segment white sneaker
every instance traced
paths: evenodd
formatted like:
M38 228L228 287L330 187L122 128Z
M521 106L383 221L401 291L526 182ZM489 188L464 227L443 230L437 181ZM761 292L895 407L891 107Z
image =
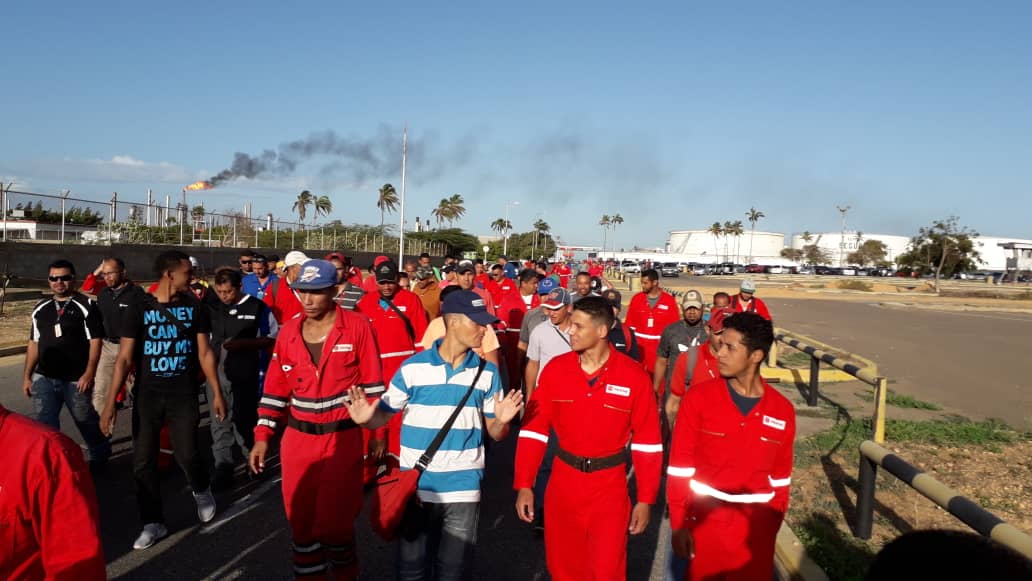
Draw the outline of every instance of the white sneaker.
M214 518L216 511L216 502L210 488L200 493L193 493L194 498L197 506L197 514L200 521L204 523L210 522Z
M168 532L167 528L162 523L150 523L145 525L141 533L135 541L133 547L138 550L142 549L146 549L150 547L157 541L167 536Z

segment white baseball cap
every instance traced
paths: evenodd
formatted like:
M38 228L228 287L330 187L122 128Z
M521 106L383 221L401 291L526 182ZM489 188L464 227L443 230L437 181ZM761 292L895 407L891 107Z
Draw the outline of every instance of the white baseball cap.
M295 265L299 266L310 260L303 252L294 250L287 253L284 259L284 263L286 267L295 266Z

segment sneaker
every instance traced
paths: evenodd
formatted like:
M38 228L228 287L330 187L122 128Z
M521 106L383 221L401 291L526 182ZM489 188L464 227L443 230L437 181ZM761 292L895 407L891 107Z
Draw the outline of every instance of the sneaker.
M150 523L145 525L141 533L133 544L133 548L138 550L150 548L156 541L167 536L168 532L167 528L162 523Z
M193 493L194 498L197 506L197 514L200 521L204 523L210 522L214 518L216 511L216 502L210 488L200 493Z

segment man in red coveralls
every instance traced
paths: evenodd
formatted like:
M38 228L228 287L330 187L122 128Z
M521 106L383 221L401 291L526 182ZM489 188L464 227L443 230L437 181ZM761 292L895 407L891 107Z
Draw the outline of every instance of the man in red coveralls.
M106 579L105 562L100 539L98 510L94 486L81 451L73 441L59 432L10 411L0 405L0 491L0 579L12 581L50 580L87 581Z
M725 319L718 356L721 377L691 387L681 402L672 440L667 485L673 552L679 557L690 561L685 579L759 580L772 578L775 538L788 506L796 425L793 404L763 380L759 371L773 341L773 325L756 313L738 313Z
M767 320L771 320L771 315L768 308L763 300L755 297L756 287L755 282L751 279L746 279L741 282L739 294L732 297L729 306L737 312L752 312L758 314Z
M681 318L680 310L674 297L660 288L658 271L651 269L647 269L641 273L641 291L633 297L628 307L624 325L630 327L636 336L643 355L644 367L651 377L654 371L657 351L662 332L669 324L676 322Z
M568 288L572 273L571 269L567 263L561 260L555 263L554 263L550 274L558 275L559 281L559 285L563 288Z
M532 487L552 429L558 439L555 463L545 499L545 540L548 569L555 581L626 578L626 534L641 534L648 526L650 506L656 500L663 456L656 402L650 380L638 363L615 350L606 340L614 317L612 309L602 297L587 297L574 304L572 315L571 352L556 357L545 366L529 404L517 445L514 486L518 493L516 503L518 517L529 524L534 518L534 498ZM625 467L628 440L636 478L638 503L631 509Z
M529 310L540 305L540 298L537 292L538 283L541 276L536 270L524 269L519 273L517 292L508 293L503 298L496 311L496 315L503 323L503 331L499 334L500 342L505 360L505 366L508 379L508 388L513 389L520 389L523 372L522 364L523 354L519 348L519 336L524 317Z
M670 382L670 395L667 399L665 409L669 424L674 425L681 400L689 387L720 377L717 355L720 347L720 336L723 331L723 321L735 312L729 308L714 308L707 323L708 339L706 343L679 354L674 364Z
M392 378L404 360L415 353L428 325L427 317L420 298L413 292L400 288L398 281L398 266L389 259L380 262L374 269L377 291L364 295L355 309L369 318L376 333L379 346L382 376L386 378ZM387 451L397 457L400 453L401 414L396 414L385 429L381 428L372 432L373 436L369 448L371 458L378 463Z
M303 314L280 329L259 406L259 418L249 462L252 471L262 473L269 441L286 422L281 448L284 505L293 536L293 565L296 578L325 578L331 565L336 579L358 578L354 525L362 503L363 433L351 419L345 406L351 386L361 386L372 400L378 398L384 390L377 347L371 325L365 316L338 308L333 299L336 292L336 270L330 262L310 259L302 267L292 289L297 290L304 309Z
M284 260L285 266L284 276L279 278L271 307L276 320L281 326L301 314L303 310L298 293L292 290L292 284L296 279L301 267L309 258L303 253L295 250L287 253Z

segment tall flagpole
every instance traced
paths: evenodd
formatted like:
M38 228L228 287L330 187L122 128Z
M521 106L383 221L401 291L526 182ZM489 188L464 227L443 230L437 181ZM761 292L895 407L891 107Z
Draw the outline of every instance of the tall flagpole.
M403 132L403 152L402 161L400 213L399 236L399 258L398 263L399 270L404 263L404 237L405 215L406 170L407 142L407 123L406 121Z

